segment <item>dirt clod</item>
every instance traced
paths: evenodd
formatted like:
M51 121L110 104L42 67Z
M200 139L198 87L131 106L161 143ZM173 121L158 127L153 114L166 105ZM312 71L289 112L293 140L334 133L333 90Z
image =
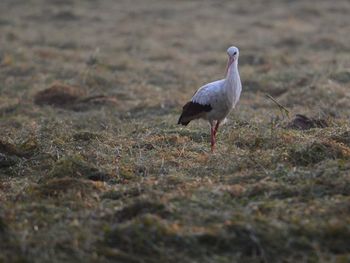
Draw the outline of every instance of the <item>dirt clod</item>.
M294 118L291 122L288 123L286 127L291 129L306 130L313 128L324 128L329 126L327 120L323 119L310 118L304 115L300 114L296 114Z
M81 88L68 85L59 83L55 83L49 88L41 91L36 94L34 98L34 102L38 105L49 105L57 107L66 107L71 106L85 95L85 91Z

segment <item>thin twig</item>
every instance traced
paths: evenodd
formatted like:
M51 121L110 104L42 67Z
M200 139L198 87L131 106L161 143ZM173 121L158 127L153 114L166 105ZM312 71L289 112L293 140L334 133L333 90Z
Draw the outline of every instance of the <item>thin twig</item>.
M269 94L266 94L266 97L272 100L279 108L283 115L284 112L289 119L289 110L278 102L276 102L278 101Z

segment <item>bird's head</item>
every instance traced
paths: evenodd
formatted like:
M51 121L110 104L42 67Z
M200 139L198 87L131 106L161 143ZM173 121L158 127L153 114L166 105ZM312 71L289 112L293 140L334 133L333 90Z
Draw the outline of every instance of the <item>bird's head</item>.
M228 61L226 69L226 74L227 74L229 67L230 69L231 64L238 60L239 54L239 49L237 47L233 46L232 46L227 49L228 59Z

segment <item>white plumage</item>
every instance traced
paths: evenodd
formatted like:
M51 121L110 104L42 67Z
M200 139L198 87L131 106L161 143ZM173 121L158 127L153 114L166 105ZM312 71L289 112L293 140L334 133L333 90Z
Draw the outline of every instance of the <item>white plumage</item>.
M226 78L209 83L199 88L192 98L190 102L186 103L183 108L183 111L179 119L178 124L186 125L192 120L201 118L209 121L211 128L211 150L214 151L216 134L219 126L225 119L229 113L236 105L239 100L242 88L238 68L239 49L233 46L227 49L228 61L226 71Z

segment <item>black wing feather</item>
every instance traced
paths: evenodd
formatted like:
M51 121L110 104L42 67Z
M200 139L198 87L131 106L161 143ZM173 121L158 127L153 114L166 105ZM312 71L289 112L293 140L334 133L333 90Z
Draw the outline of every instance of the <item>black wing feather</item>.
M201 117L204 113L209 112L213 109L212 108L211 105L207 104L208 105L204 105L194 102L190 101L183 106L183 110L181 115L178 121L178 124L181 124L186 126L190 121Z

